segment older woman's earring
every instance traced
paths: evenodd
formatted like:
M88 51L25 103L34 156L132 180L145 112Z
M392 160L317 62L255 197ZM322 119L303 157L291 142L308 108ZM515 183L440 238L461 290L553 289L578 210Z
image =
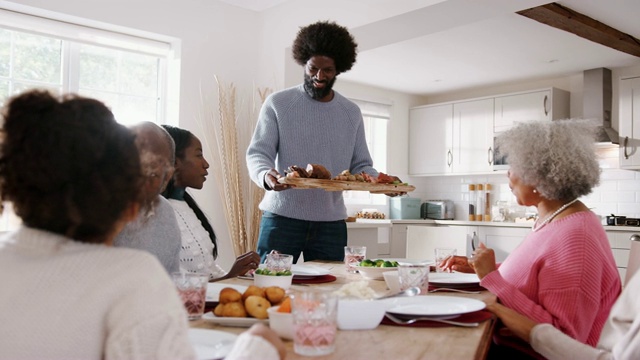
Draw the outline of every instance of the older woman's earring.
M536 194L539 192L535 189L534 189L531 191L535 194Z

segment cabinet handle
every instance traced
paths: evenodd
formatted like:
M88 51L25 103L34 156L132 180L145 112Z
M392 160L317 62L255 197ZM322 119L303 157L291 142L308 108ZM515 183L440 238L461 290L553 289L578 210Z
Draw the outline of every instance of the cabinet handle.
M447 153L447 164L450 168L451 166L453 161L452 156L452 151L449 149Z
M632 241L640 242L640 235L636 234L632 234L634 235L631 235L629 240Z
M548 97L549 96L545 95L543 103L544 110L545 116L548 116L548 112L549 113L547 109Z
M488 150L488 164L491 165L493 164L493 152L492 147L489 147Z
M627 152L627 147L629 138L627 135L624 140L623 146L624 150L624 155L625 159L629 159L629 154Z

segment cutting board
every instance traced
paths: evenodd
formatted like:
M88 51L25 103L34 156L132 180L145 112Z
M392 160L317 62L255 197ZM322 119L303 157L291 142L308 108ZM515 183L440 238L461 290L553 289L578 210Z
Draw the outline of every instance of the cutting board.
M281 183L293 185L297 189L323 189L327 191L344 191L348 190L363 191L368 191L372 193L403 193L414 191L415 187L411 185L404 185L400 184L396 185L392 184L383 184L355 181L334 180L324 179L298 178L290 178L282 177L277 180Z

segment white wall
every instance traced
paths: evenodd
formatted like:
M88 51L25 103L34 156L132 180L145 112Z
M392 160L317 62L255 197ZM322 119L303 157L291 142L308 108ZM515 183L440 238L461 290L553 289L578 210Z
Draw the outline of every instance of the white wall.
M184 0L176 1L122 0L96 0L86 1L64 0L20 0L13 3L36 7L60 13L178 38L182 40L181 45L181 78L179 119L169 119L174 123L193 132L202 140L212 136L203 134L198 119L202 110L200 90L202 86L205 93L211 93L215 88L215 74L224 82L233 82L238 88L238 99L250 99L254 80L260 70L257 62L258 54L258 45L259 21L257 13L224 4L217 1ZM230 268L234 258L226 223L222 210L220 196L212 175L202 190L193 192L204 211L209 217L219 239L221 257L220 264L226 269ZM208 152L204 155L211 161L212 154Z

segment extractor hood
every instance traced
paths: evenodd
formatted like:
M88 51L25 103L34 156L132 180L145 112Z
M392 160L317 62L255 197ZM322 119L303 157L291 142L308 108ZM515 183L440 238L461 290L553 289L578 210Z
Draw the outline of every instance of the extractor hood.
M602 144L619 144L619 136L616 130L612 128L611 110L612 108L612 79L611 70L606 68L595 68L597 69L585 70L583 73L583 118L597 121L600 125L598 134L597 143Z

